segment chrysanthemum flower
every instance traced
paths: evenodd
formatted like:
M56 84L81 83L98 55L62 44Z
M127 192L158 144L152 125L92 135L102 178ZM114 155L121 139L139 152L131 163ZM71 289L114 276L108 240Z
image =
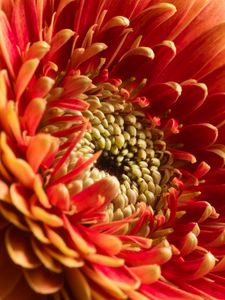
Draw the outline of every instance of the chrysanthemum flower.
M19 299L90 300L112 300L121 299L144 300L182 299L201 300L225 299L225 168L225 0L49 0L0 0L0 243L0 299L5 300Z

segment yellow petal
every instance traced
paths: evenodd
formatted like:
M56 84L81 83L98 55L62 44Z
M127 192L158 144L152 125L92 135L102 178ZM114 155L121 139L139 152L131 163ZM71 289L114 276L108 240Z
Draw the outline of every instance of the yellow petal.
M122 26L126 27L129 26L130 22L129 19L123 16L116 16L112 18L102 27L101 31L103 31L113 28L113 27Z
M131 271L134 272L135 275L138 276L143 284L150 284L156 281L160 278L161 273L160 270L160 266L156 265L146 265L135 267L130 268Z
M63 226L63 222L61 218L54 214L50 212L48 212L40 207L33 205L31 207L32 216L37 220L41 221L45 224L49 225L53 227L59 227Z
M68 29L62 29L56 33L52 39L51 44L51 49L49 53L50 57L64 45L74 34L74 32L72 30Z
M98 254L91 254L85 257L85 258L90 261L95 263L107 266L116 267L122 266L124 264L124 260L116 257L112 257Z
M193 280L201 278L205 275L207 274L214 268L216 260L212 253L208 252L204 257L204 258L201 263L196 272L190 276L190 279Z
M101 52L107 48L107 45L103 43L94 43L89 46L91 47L86 48L79 60L78 65L76 65L76 67L89 59L94 56Z
M125 53L123 57L119 60L121 61L127 58L127 57L134 56L134 57L138 55L139 56L144 56L151 59L154 59L154 53L152 49L148 47L140 47L132 49L131 49Z

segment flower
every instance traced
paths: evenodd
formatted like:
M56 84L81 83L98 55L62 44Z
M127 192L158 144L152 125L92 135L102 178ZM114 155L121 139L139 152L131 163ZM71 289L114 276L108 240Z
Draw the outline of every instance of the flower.
M130 299L134 300L159 299L224 299L225 245L224 217L225 171L225 122L224 58L225 48L225 0L192 0L188 1L170 0L128 0L82 0L34 1L0 1L0 54L1 58L0 81L0 230L1 271L0 290L2 299L87 299Z

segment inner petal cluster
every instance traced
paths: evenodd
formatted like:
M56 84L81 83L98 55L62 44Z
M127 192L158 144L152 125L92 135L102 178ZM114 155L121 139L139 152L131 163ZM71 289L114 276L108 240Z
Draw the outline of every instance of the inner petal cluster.
M119 86L109 83L98 84L95 88L89 91L86 100L90 106L83 114L89 121L91 125L91 129L87 130L84 135L75 148L76 153L81 153L84 157L89 158L95 151L103 151L96 164L85 175L86 186L90 185L99 180L109 175L117 177L120 183L120 190L118 195L109 205L107 209L109 220L118 220L129 216L136 211L136 207L139 202L143 202L154 209L162 196L163 192L167 191L170 185L174 170L172 166L173 161L172 157L167 149L164 139L164 133L159 127L139 104L131 101L128 97L129 92L122 87L121 81ZM170 171L168 175L168 168Z

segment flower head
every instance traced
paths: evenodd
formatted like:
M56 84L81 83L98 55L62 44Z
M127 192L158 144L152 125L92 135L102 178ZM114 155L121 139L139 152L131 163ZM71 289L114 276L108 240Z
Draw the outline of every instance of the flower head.
M225 93L224 84L225 0L196 1L160 0L135 1L131 0L84 0L34 1L0 1L0 190L1 296L5 299L14 299L18 295L23 299L130 299L134 300L159 299L224 299L224 241L225 147Z

